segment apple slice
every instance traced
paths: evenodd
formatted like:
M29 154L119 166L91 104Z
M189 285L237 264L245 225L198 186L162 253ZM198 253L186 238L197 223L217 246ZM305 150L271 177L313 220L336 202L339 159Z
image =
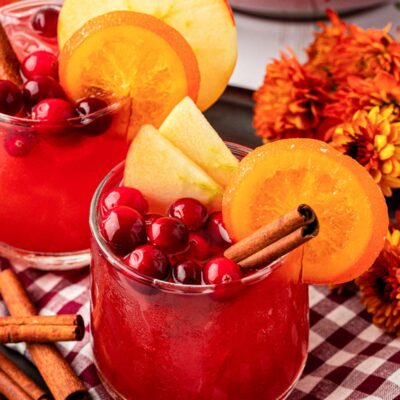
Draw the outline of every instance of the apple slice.
M199 95L197 102L201 110L205 110L218 99L226 87L235 65L237 56L237 33L232 11L227 0L95 0L65 0L60 15L58 25L58 42L61 49L70 37L90 19L108 12L120 10L127 10L149 14L161 20L174 28L185 38L192 48L198 60L201 78L201 83Z
M160 134L167 139L178 148L203 169L219 184L224 188L229 182L231 177L238 169L238 161L225 144L218 134L209 123L205 117L195 104L189 97L185 97L171 112L159 128Z
M196 198L212 210L221 209L222 188L190 159L166 139L151 125L144 125L133 140L130 146L126 160L124 175L124 185L139 189L148 200L151 212L165 213L172 202L179 198L186 197Z

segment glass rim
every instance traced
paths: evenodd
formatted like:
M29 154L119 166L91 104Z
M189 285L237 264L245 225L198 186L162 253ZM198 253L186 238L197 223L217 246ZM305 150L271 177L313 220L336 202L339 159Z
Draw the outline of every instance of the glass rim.
M129 97L124 97L117 99L112 99L107 106L84 116L76 116L63 120L46 123L46 125L57 126L61 123L66 122L72 126L80 122L85 119L91 119L95 120L109 114L117 111L129 101ZM45 5L48 7L61 7L63 3L63 0L53 0L49 1L43 0L20 0L0 7L0 21L6 12L14 12L20 9L23 10L32 8L30 7ZM43 124L43 121L25 117L14 116L3 113L0 113L0 123L24 127L33 127Z
M175 283L149 277L137 272L132 269L117 256L116 256L108 246L100 233L98 221L98 213L99 203L103 194L103 191L109 181L117 175L122 172L125 162L124 160L118 164L106 175L97 188L92 199L90 210L89 224L92 236L103 255L109 263L126 277L147 285L159 288L165 291L172 292L197 294L212 293L222 287L226 290L230 288L235 288L239 284L250 284L268 276L278 268L286 258L287 254L283 256L266 266L249 275L244 277L238 281L234 281L228 284L212 284L190 285ZM236 143L225 141L231 151L246 155L253 149Z

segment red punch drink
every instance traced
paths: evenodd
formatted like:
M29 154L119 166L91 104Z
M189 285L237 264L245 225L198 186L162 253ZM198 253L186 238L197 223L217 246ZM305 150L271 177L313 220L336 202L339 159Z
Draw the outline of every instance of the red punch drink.
M300 282L302 270L302 249L297 249L273 264L228 283L206 284L211 280L206 271L207 260L196 261L202 268L202 278L194 284L196 277L187 273L177 277L174 261L177 257L170 257L172 272L162 278L154 279L132 269L137 249L128 257L122 257L114 237L110 242L104 238L111 233L108 225L104 225L104 206L122 179L123 165L113 170L102 183L92 204L91 218L92 240L91 335L96 364L103 383L115 398L128 399L220 400L281 399L287 396L301 373L307 356L308 336L308 287ZM210 223L201 230L209 246L216 243L211 234ZM178 261L185 266L185 257L192 260L198 256L191 249ZM224 246L218 245L213 254L214 260L220 260ZM146 231L154 244L154 229ZM164 217L151 223L160 225L168 218ZM166 245L160 239L157 247Z
M16 93L15 109L9 112L0 104L0 191L1 204L0 213L0 252L12 258L26 259L32 265L40 267L85 265L88 261L89 234L88 221L90 200L97 185L109 169L124 158L127 146L122 123L119 118L123 101L109 104L92 96L74 104L68 101L58 80L58 49L56 35L57 21L60 3L46 3L42 1L24 1L5 6L0 11L2 22L21 65L20 93ZM11 82L1 78L0 95L8 90Z

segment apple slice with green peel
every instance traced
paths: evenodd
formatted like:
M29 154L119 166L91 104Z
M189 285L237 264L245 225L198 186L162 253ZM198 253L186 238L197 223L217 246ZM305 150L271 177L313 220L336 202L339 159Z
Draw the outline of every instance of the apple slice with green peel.
M58 42L61 50L70 37L85 24L88 20L100 15L116 10L132 11L149 14L159 19L176 29L186 40L192 48L196 56L199 66L201 78L201 83L199 95L197 102L201 110L205 110L218 99L226 87L235 65L237 56L237 33L232 11L227 0L76 0L65 0L60 13L58 24Z
M170 205L178 198L191 197L199 200L211 210L221 209L222 188L189 158L160 134L157 129L150 125L144 125L133 140L131 144L127 155L124 174L124 185L140 190L149 202L150 212L165 213Z
M218 134L209 123L205 117L195 104L189 97L185 97L180 103L174 107L159 129L160 134L166 138L202 168L210 176L220 185L224 188L229 182L231 177L238 169L238 161L225 144Z

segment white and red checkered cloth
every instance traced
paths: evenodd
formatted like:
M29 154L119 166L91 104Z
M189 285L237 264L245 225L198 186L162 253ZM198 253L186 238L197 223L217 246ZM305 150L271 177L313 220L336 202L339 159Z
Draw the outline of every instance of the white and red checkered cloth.
M370 318L356 296L348 293L340 295L333 293L323 287L310 287L310 339L309 356L304 373L289 399L354 400L360 399L379 400L400 400L400 339L389 336L373 325ZM89 272L87 268L81 270L56 273L46 273L31 269L21 269L16 267L19 276L42 315L69 313L79 313L85 318L88 332L89 313ZM82 342L68 342L57 345L80 377L86 384L93 399L111 400L100 383L94 366L88 333ZM7 314L3 303L0 309L2 315ZM19 345L18 350L25 351Z

